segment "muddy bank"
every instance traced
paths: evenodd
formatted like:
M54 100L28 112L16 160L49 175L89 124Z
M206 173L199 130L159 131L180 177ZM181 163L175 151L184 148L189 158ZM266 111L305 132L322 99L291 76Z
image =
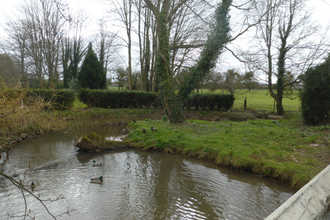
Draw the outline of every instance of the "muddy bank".
M0 156L2 151L3 152L7 151L12 147L18 144L23 141L34 139L39 135L43 134L43 131L41 130L37 131L33 131L29 133L21 133L17 136L13 135L14 136L8 136L8 134L1 137L0 144Z

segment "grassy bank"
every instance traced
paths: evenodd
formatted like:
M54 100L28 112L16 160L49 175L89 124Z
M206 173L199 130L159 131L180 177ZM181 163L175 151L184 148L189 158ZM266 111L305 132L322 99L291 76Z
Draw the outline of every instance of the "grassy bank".
M286 119L275 121L264 119L268 114L272 114L273 106L273 100L267 94L267 90L255 90L250 93L237 93L233 110L227 112L195 110L184 111L188 122L180 125L172 125L168 122L163 120L164 111L159 109L108 109L88 108L82 103L76 100L74 109L67 111L49 112L40 107L23 111L18 111L0 120L1 125L0 134L0 151L5 150L20 140L21 133L34 134L49 130L58 130L68 126L68 122L73 123L89 119L102 122L106 118L124 118L128 120L136 119L136 123L131 123L129 128L131 131L127 139L146 149L153 148L167 152L178 153L201 159L211 160L222 166L230 166L239 170L252 172L267 177L274 178L290 184L296 188L300 188L330 163L330 136L329 127L307 127L302 124L299 111L291 111L286 114ZM291 100L287 99L283 102L285 110L299 110L299 99ZM246 96L248 101L248 111L240 110ZM157 131L151 131L150 126L157 127ZM141 128L146 128L147 132L143 133ZM91 127L85 123L83 127Z
M236 169L244 171L252 171L253 173L262 175L266 177L275 178L283 182L291 184L292 187L299 188L305 184L330 163L330 134L327 127L320 127L310 128L301 125L299 118L298 113L292 113L290 118L276 121L262 119L248 120L239 122L231 121L227 121L213 122L190 119L187 123L179 125L173 125L162 120L147 120L129 124L131 131L127 139L147 149L153 148L167 152L178 153L201 159L213 160L218 164L224 166L230 166ZM157 131L151 131L151 126L157 127ZM141 128L145 128L147 132L143 133Z
M183 124L173 125L162 119L164 112L158 109L109 109L87 108L76 108L69 111L53 112L36 111L24 115L32 120L30 121L23 115L13 119L12 124L2 127L2 134L0 142L8 144L16 141L21 132L29 134L38 132L40 130L57 130L67 126L71 123L77 123L89 119L96 121L105 122L105 118L125 118L126 122L135 119L138 121L129 125L130 133L126 139L145 149L155 148L154 149L172 153L179 153L191 157L213 161L222 166L230 166L236 169L255 173L263 176L277 179L290 184L296 188L300 188L330 163L330 136L329 127L310 127L302 125L299 111L288 112L285 119L276 121L264 119L270 112L266 111L240 111L234 110L226 112L195 110L185 111L187 122ZM157 131L151 131L151 126L157 127ZM146 128L147 132L143 133L141 128ZM83 126L90 127L86 122Z

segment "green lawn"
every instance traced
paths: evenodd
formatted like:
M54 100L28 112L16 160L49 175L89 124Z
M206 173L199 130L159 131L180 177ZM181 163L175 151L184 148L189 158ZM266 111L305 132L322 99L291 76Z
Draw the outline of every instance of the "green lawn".
M256 89L249 92L246 90L236 90L235 93L235 100L233 108L236 109L243 109L244 101L246 97L247 100L247 109L273 111L274 109L274 99L269 95L268 90L258 89ZM300 100L298 97L298 93L300 93L296 90L294 90L291 99L285 98L284 97L283 102L284 110L287 111L295 111L299 110L300 106ZM209 93L211 91L205 89L201 92L205 93ZM212 93L222 93L222 91L221 90L217 90ZM228 94L228 92L224 91L225 94Z

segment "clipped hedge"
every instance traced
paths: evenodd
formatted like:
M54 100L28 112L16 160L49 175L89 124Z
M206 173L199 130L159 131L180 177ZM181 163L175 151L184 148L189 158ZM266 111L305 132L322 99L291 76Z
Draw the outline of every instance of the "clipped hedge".
M127 108L131 107L136 108L140 108L161 107L161 103L156 93L147 92L127 91L118 91L100 90L96 90L84 89L79 91L78 96L79 100L81 101L89 107L110 108Z
M159 98L157 93L148 92L126 91L95 90L85 89L79 91L78 98L89 107L110 108L130 108L128 107L137 108L162 108L162 104ZM185 108L188 109L228 110L232 107L235 99L233 95L211 94L192 94L185 103Z

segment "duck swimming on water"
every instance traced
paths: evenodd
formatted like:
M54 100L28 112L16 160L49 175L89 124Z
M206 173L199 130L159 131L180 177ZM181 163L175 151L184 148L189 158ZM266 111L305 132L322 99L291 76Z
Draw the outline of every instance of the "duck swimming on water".
M91 183L102 183L103 181L103 176L98 177L100 178L93 178L91 179Z
M102 163L101 162L97 163L94 159L93 162L93 166L102 166Z

